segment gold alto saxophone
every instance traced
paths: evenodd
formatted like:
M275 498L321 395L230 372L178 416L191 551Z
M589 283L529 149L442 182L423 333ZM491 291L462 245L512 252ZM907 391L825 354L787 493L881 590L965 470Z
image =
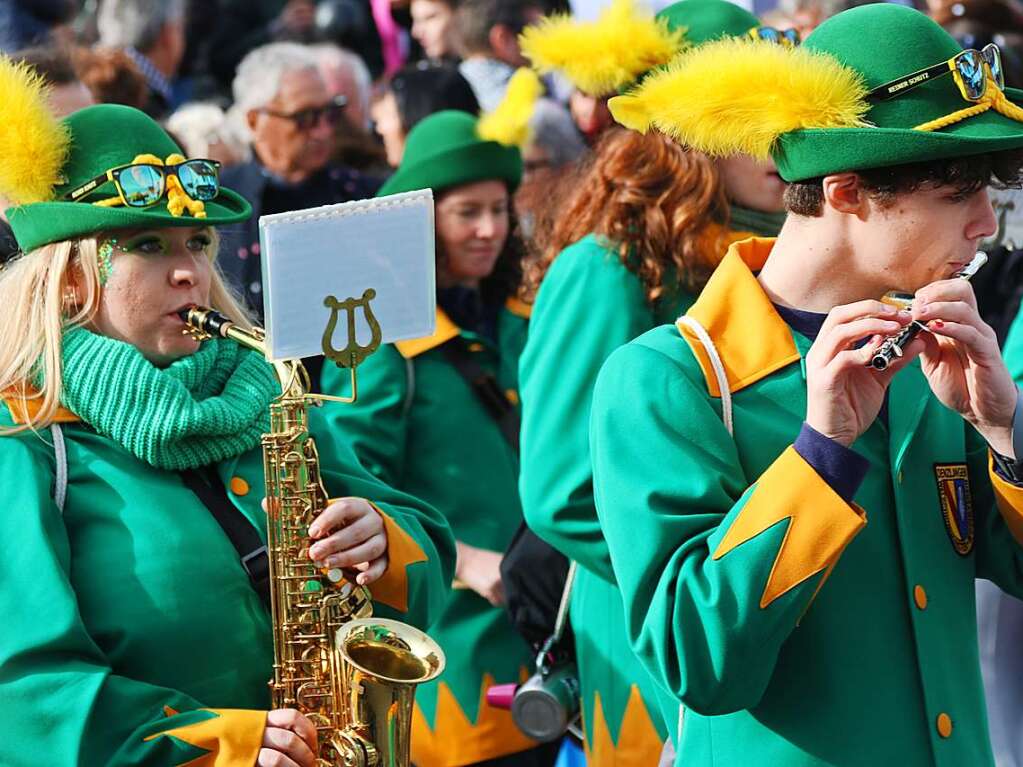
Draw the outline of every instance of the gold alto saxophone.
M423 632L398 621L373 618L370 593L342 569L324 569L309 559L308 527L327 505L328 496L322 483L317 448L308 428L308 407L330 397L309 394L310 380L300 359L273 363L283 392L270 406L271 430L262 437L265 477L274 651L273 678L270 683L274 708L295 708L316 726L318 738L318 767L408 767L414 687L439 675L445 663L441 648ZM245 330L212 309L194 308L180 313L190 335L199 340L222 336L266 355L265 334L262 329Z

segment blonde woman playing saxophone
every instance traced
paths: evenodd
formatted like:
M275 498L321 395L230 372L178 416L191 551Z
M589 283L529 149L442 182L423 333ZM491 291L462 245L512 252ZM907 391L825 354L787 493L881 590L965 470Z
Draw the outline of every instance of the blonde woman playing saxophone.
M199 343L184 335L179 309L196 305L211 306L245 328L249 324L212 263L217 244L212 225L245 220L250 207L235 193L219 187L215 163L185 157L158 124L127 106L102 105L77 112L59 124L47 115L37 78L0 57L0 89L7 95L0 135L0 194L14 204L7 214L23 252L0 271L0 461L6 544L0 560L0 688L0 718L4 723L0 763L10 766L37 764L41 754L52 765L314 765L316 731L308 719L291 709L269 710L273 651L271 624L253 558L242 562L232 534L266 538L260 435L269 429L268 404L281 390L265 359L224 338ZM321 435L322 477L333 500L311 525L309 559L356 572L359 585L372 584L376 612L424 626L439 614L453 573L454 543L442 518L427 505L383 485L364 471L347 448ZM234 518L230 525L218 520L214 507Z

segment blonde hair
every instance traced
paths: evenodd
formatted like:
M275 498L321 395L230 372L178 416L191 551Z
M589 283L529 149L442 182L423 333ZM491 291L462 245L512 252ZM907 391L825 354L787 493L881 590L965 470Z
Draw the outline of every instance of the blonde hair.
M48 244L10 262L0 272L0 305L5 309L0 314L0 394L38 402L38 407L25 408L26 423L13 427L0 429L0 435L45 428L54 422L60 407L60 396L63 388L62 367L62 336L66 329L86 325L93 319L99 307L102 294L99 268L98 247L104 236L98 233L79 239ZM210 305L246 329L252 328L251 319L239 300L234 297L214 261L211 280ZM69 300L72 273L77 277L78 301ZM214 231L209 252L216 255L219 242Z

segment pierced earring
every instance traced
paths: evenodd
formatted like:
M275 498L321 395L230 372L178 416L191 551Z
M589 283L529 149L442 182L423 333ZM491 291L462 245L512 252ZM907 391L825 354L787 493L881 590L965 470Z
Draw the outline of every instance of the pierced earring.
M114 247L117 243L116 238L102 241L98 249L98 265L99 277L101 286L107 283L112 273L113 269L112 258Z

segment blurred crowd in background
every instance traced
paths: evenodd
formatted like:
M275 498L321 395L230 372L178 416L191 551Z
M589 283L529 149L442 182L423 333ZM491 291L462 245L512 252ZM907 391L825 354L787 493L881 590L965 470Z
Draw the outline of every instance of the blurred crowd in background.
M91 103L120 103L140 108L163 123L189 156L219 160L224 184L244 194L256 211L248 225L229 228L222 242L221 263L254 307L261 305L258 253L258 215L372 197L402 158L406 134L424 117L447 108L477 114L497 106L515 69L525 63L517 39L524 28L550 13L593 13L592 3L547 0L0 0L0 51L32 64L49 84L53 109L62 116ZM526 172L515 201L522 233L527 238L538 217L548 212L551 184L612 122L604 101L590 98L553 77L547 79L548 96L536 106L523 156ZM1008 86L1023 86L1023 0L915 0L965 46L977 48L994 41L1001 48ZM775 28L796 28L804 39L824 19L864 0L755 0L753 9ZM0 221L0 263L18 248L8 229Z
M440 109L460 109L475 114L499 104L510 76L523 62L518 33L548 13L574 11L565 0L37 0L0 0L0 50L34 65L51 86L53 110L63 115L94 102L111 102L137 106L164 123L189 155L221 161L225 184L242 192L254 205L258 215L372 196L402 157L405 136L417 122ZM550 79L548 93L533 117L530 143L524 150L526 177L516 200L525 235L542 206L551 175L577 158L610 121L605 105ZM1023 86L1023 0L920 0L916 5L929 13L968 48L996 42L1002 50L1008 86ZM824 19L863 0L757 0L753 9L775 28L797 28L804 38ZM241 259L259 245L254 222L248 229L230 234L225 246Z

